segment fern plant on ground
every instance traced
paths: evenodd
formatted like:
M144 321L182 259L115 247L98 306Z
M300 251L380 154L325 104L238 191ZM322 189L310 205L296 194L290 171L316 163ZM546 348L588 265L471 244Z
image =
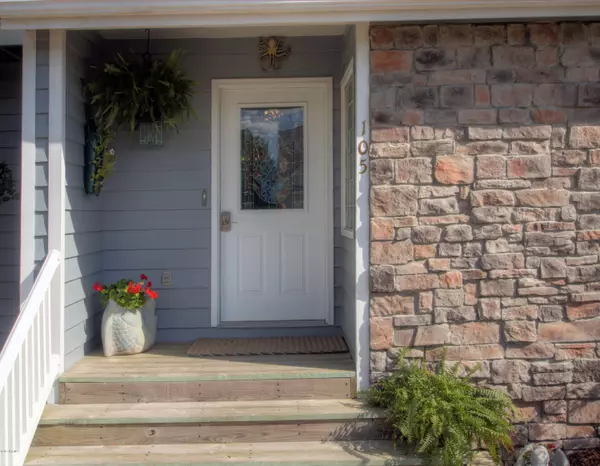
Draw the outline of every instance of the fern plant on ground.
M509 397L501 392L475 385L471 380L472 376L480 367L474 367L461 377L462 363L457 363L449 366L442 360L434 371L429 369L424 361L410 361L405 359L407 350L398 357L398 369L391 376L376 383L366 394L366 401L373 406L385 409L394 431L394 440L405 442L424 458L426 464L438 466L462 466L470 463L474 453L473 446L484 445L494 460L500 462L501 448L510 449L512 445L510 434L512 430L511 419L514 414L514 407Z

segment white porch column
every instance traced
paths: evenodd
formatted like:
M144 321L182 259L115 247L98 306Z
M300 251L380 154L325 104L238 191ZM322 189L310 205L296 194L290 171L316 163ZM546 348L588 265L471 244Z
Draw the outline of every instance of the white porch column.
M370 90L369 23L356 23L355 28L355 48L356 136L357 160L356 175L356 282L356 332L357 352L356 365L358 390L367 389L370 383L370 341L369 326L370 312L369 308L370 288L369 270L370 254L370 226L369 201L370 181L368 151L370 140Z
M49 143L48 166L48 253L54 249L60 253L61 261L51 286L51 298L53 308L58 310L59 317L52 324L53 357L57 357L61 373L64 366L65 349L64 344L65 323L64 314L64 267L65 245L65 218L66 180L65 170L66 98L66 30L51 30L49 44Z
M34 281L35 253L35 201L36 147L36 83L37 65L36 61L37 45L37 35L35 30L25 32L23 36L22 53L22 113L21 136L21 175L20 198L20 276L19 301L22 305L32 288Z

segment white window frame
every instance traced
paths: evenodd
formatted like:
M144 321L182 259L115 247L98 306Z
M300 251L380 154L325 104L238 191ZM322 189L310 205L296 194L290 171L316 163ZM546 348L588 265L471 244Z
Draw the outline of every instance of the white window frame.
M346 193L348 183L347 176L347 164L348 151L347 142L349 138L347 133L348 125L348 102L346 98L346 89L351 80L354 82L354 90L356 91L356 85L354 69L354 60L351 59L346 69L341 82L340 89L341 97L340 101L341 105L340 137L341 141L340 148L340 183L341 191L340 195L341 225L341 235L350 239L355 239L356 215L356 204L353 195L349 200ZM346 216L347 208L351 206L347 202L353 203L351 205L354 212L352 224L351 228L346 226L347 220ZM353 102L353 113L352 117L354 125L356 125L356 93L354 91ZM355 184L357 175L356 170L356 163L353 163L354 175L351 182ZM356 140L356 126L353 131L355 132L353 140ZM356 146L352 151L356 158Z

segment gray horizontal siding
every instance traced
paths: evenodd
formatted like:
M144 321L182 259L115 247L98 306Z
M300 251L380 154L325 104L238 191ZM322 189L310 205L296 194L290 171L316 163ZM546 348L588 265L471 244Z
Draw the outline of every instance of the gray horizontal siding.
M204 336L277 335L329 333L339 331L332 328L251 330L210 328L210 206L202 206L202 190L210 191L211 80L220 78L317 77L330 76L334 78L334 158L339 161L339 84L341 77L341 37L289 38L292 54L282 65L282 69L272 73L263 72L257 59L256 38L226 39L156 40L151 43L152 54L158 58L177 48L184 50L183 65L191 78L197 82L194 104L199 118L181 127L179 134L167 131L163 148L139 146L137 135L121 134L114 146L118 159L114 176L108 181L101 197L103 205L102 232L104 280L108 282L124 277L136 278L140 272L147 273L161 295L157 301L159 320L159 339L165 341L187 341ZM344 249L337 220L335 245L336 320L341 318L344 294L341 290ZM114 50L144 52L146 41L109 41L103 43L103 50L112 54ZM160 286L160 275L165 269L173 273L172 286ZM337 219L339 215L339 162L336 162L335 194Z
M19 308L19 273L20 223L20 204L18 199L0 204L0 350L13 325ZM13 173L13 180L17 188L20 181L21 110L21 63L17 62L0 63L0 162L6 163Z
M93 43L81 33L70 31L67 35L67 80L65 168L66 172L65 267L65 340L66 366L69 367L91 348L97 345L100 339L100 327L101 307L92 287L94 282L102 280L103 267L102 236L103 217L101 198L87 195L84 190L84 162L83 149L85 141L85 111L81 80L85 77L88 71L87 59L92 53Z

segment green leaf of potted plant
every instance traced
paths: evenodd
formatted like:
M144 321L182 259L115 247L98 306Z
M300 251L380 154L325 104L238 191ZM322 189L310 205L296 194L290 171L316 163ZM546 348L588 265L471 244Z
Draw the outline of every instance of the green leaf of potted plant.
M103 285L99 282L95 283L93 287L99 294L101 302L105 308L102 320L102 336L103 348L105 356L141 353L151 348L156 340L157 321L155 310L155 300L158 296L157 292L152 289L152 284L146 275L140 274L140 281L135 282L127 279L122 279L113 284Z

